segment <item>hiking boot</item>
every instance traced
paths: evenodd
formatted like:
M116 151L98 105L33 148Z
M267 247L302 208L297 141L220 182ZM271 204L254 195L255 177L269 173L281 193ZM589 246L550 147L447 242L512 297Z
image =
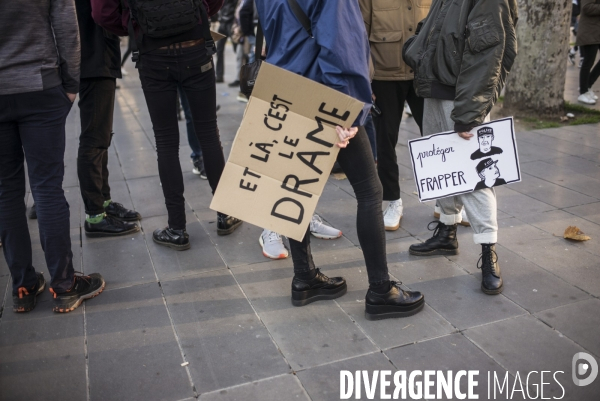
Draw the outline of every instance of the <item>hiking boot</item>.
M259 238L259 242L262 248L263 256L273 259L284 259L288 257L289 253L283 242L281 235L273 231L268 230L264 229Z
M294 276L292 283L292 304L295 306L303 306L319 300L330 300L338 298L344 295L347 290L347 285L345 279L341 277L334 277L330 278L320 272L320 269L316 269L316 273L315 277L309 280L302 280Z
M492 295L500 294L503 290L503 283L498 262L498 258L495 249L495 244L482 244L482 253L476 267L482 269L482 280L481 289L485 294Z
M141 220L142 216L137 212L135 210L131 210L126 208L121 204L116 202L112 202L107 206L105 208L105 213L110 216L117 218L124 221L134 221Z
M56 292L50 287L50 291L53 295L53 311L55 312L66 313L74 310L85 300L90 299L100 294L105 287L105 281L99 273L93 273L89 275L76 274L74 277L74 281L70 290L63 292Z
M387 293L381 294L375 292L369 289L366 295L365 302L365 318L368 320L380 320L390 318L399 318L411 316L416 314L422 310L424 306L424 297L419 291L406 291L400 288L400 283L390 281L390 289Z
M121 236L140 231L139 228L136 224L124 221L106 214L102 221L98 223L90 223L86 220L84 224L84 230L87 237L100 237Z
M400 226L400 221L403 215L403 206L402 201L403 200L399 199L394 201L390 201L386 209L383 213L384 222L385 230L390 231L396 231Z
M34 203L29 211L28 216L29 219L37 219L37 215L36 204Z
M329 240L332 239L336 239L342 236L342 232L339 230L330 226L324 224L322 220L318 215L314 214L312 218L309 226L311 234L317 238Z
M167 227L163 229L158 229L153 232L153 241L158 244L180 251L189 249L190 247L189 236L185 229L174 229Z
M242 221L232 216L229 216L218 212L217 225L217 234L222 236L224 235L228 235L234 232L242 223Z
M446 225L438 221L429 222L428 228L430 231L434 231L432 237L423 243L414 244L409 247L409 254L419 256L442 255L458 255L458 243L456 235L457 225ZM431 227L432 223L437 225L433 230Z
M36 305L36 299L38 295L42 293L45 288L46 282L42 272L36 272L37 278L37 282L35 286L29 290L24 287L18 288L17 295L13 294L13 312L19 313L28 312L34 309Z

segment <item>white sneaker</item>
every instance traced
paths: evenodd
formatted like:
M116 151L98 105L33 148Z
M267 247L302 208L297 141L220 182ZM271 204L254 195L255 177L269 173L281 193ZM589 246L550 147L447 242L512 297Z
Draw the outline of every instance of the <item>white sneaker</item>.
M283 243L282 237L278 233L265 229L264 229L259 239L259 242L262 248L264 256L273 259L284 259L288 257L289 253L287 249Z
M582 94L578 97L578 101L581 103L587 104L590 105L594 105L596 104L596 100L590 95L589 91L583 94Z
M405 102L404 107L404 111L409 117L413 115L411 110L408 104L408 103Z
M388 206L384 212L384 220L385 230L389 231L393 231L397 230L400 226L400 221L402 217L403 213L403 208L402 199L397 200L389 202Z
M336 239L342 236L342 231L332 227L324 224L321 218L316 214L314 214L311 220L310 225L310 230L311 234L317 238L330 240L331 239Z
M121 72L123 76L127 76L128 74L129 73L125 70L126 69L122 67L121 70Z
M598 100L598 97L592 89L589 89L588 93L594 100Z

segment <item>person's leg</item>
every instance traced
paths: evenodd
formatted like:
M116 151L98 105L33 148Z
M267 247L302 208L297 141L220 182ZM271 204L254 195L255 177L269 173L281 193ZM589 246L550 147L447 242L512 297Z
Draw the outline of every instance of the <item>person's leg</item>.
M201 148L194 128L194 124L190 107L187 97L180 82L178 82L178 93L181 101L181 105L183 110L186 122L186 127L188 142L192 152L190 156L193 161L197 161L202 155Z
M406 81L408 87L407 90L406 100L412 112L413 117L415 121L419 127L422 137L423 135L423 123L424 103L424 99L416 95L414 88L414 81Z
M379 178L383 188L383 200L390 201L394 201L400 199L399 169L397 162L397 157L395 148L397 144L403 104L399 102L397 81L380 81L374 80L372 83L372 88L376 98L375 102L382 112L380 116L374 116L374 120L376 132L377 158L377 169Z
M228 38L230 28L229 24L220 24L219 26L218 33L226 36L225 38L217 42L216 47L217 47L216 54L217 59L216 64L216 82L223 82L224 78L225 66L224 52Z
M496 244L498 234L497 211L497 202L494 188L487 188L460 195L459 196L462 204L464 204L467 215L474 233L473 237L475 244Z
M345 149L341 149L338 155L338 160L355 192L357 203L357 215L356 219L358 238L365 260L370 285L378 286L389 280L386 256L386 243L381 206L382 198L382 186L377 175L377 171L373 162L368 139L365 129L361 126L358 132Z
M185 230L186 224L184 190L183 177L179 160L179 132L176 111L177 87L177 80L174 75L178 68L177 58L173 55L168 55L162 51L158 51L153 54L145 54L140 58L139 69L141 82L153 127L156 143L159 175L162 185L163 192L168 213L168 224L170 229L179 230Z
M588 81L588 86L590 90L591 90L593 86L600 76L600 59L597 64L591 69ZM594 45L596 49L594 53L594 62L596 59L597 54L600 49L600 45Z
M292 256L294 272L295 276L309 279L315 276L316 272L311 250L310 243L311 238L309 230L307 229L302 241L299 241L289 238L290 249Z
M375 161L377 161L377 151L376 132L375 125L373 119L372 113L369 113L366 120L364 125L369 141L373 155Z
M583 45L585 46L580 46L581 50L581 55L583 58L583 60L580 71L579 90L581 95L587 93L590 88L590 73L594 63L598 49L598 45Z
M24 155L18 126L17 113L12 104L14 99L17 95L2 95L0 99L0 239L3 245L4 256L12 277L12 292L15 296L21 287L30 290L35 287L37 280L35 269L32 265L32 250L30 237L26 219L24 198L26 189L25 182Z
M65 198L62 186L64 174L65 122L72 105L61 86L54 88L33 94L23 94L20 98L19 106L24 112L19 121L19 130L27 162L29 179L33 196L36 203L41 246L45 254L46 264L50 273L52 289L56 292L70 291L74 281L70 233L70 219L69 206Z

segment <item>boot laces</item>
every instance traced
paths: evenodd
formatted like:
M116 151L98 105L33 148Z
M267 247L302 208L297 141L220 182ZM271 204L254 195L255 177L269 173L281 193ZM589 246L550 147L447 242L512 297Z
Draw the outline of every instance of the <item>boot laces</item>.
M493 267L497 262L498 259L497 254L491 247L484 247L484 249L480 255L480 257L477 263L477 268L481 270L487 272L492 273L494 272Z
M437 237L439 235L440 229L445 225L439 221L435 220L431 222L430 222L427 227L429 231L433 231L433 237ZM436 224L436 225L433 229L431 226L432 224Z

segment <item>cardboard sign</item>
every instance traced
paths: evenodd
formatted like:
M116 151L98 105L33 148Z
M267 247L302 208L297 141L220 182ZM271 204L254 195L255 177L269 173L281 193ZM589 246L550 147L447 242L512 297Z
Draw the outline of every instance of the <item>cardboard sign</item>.
M334 145L339 140L334 126L351 126L365 104L342 93L303 77L272 65L263 63L218 187L211 203L210 208L297 240L302 240L340 148Z
M470 140L463 139L455 132L449 132L431 135L426 137L409 140L409 147L418 194L421 202L465 193L484 188L519 182L521 177L512 116L480 125L469 132L474 135Z

